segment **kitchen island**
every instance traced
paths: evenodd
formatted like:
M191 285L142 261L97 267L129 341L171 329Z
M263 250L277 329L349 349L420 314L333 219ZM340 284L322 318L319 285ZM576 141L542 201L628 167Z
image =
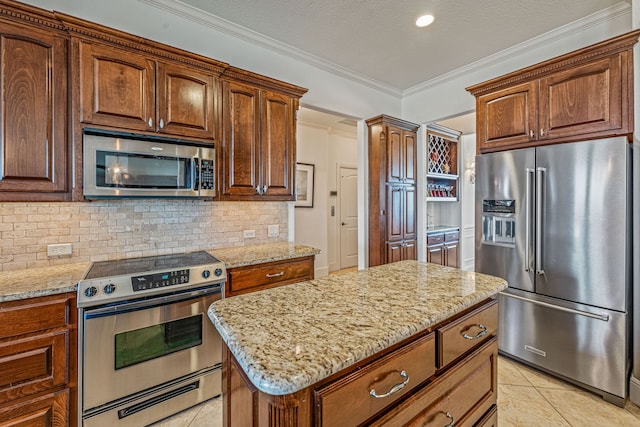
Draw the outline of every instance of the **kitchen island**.
M226 426L247 425L265 426L358 425L362 424L407 425L414 422L465 425L490 425L496 414L497 306L494 296L507 286L505 281L494 277L416 261L404 261L350 273L337 275L221 300L210 306L208 314L227 345L223 365L224 418Z

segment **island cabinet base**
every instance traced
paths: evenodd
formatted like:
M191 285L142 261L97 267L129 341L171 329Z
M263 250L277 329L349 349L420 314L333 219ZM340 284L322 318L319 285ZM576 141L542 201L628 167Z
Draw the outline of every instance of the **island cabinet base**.
M495 426L497 422L497 331L498 309L496 300L489 299L348 368L297 392L285 395L271 395L258 390L251 382L229 350L225 350L225 360L223 364L223 418L225 427L280 427L415 426Z

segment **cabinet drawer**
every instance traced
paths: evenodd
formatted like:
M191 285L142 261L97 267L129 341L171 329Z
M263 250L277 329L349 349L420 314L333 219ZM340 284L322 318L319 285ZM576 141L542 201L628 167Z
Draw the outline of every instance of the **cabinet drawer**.
M459 239L459 231L455 231L453 232L449 232L445 233L444 238L445 242L456 241L460 240Z
M398 405L385 413L381 418L374 421L371 425L388 427L403 426L429 426L440 427L444 425L467 426L474 426L480 420L485 420L484 416L497 401L497 339L494 337L465 360L448 371L442 376L426 386Z
M45 427L64 426L75 425L68 420L77 414L70 414L70 393L69 389L64 389L55 393L40 396L30 400L21 402L17 404L0 407L0 425L5 426L40 426Z
M440 243L444 242L444 233L441 233L437 234L428 234L427 237L427 245L437 244Z
M498 427L498 410L496 405L494 405L477 424L477 427Z
M318 416L321 421L318 425L327 426L351 426L358 425L403 396L432 376L435 372L435 338L433 333L413 342L345 377L338 380L314 392L315 406L318 410ZM376 399L373 395L374 390L377 395L387 395Z
M495 300L486 305L453 322L437 330L438 342L438 368L444 367L474 347L485 341L497 333L498 321L498 302Z
M0 401L8 401L36 393L65 384L68 380L68 374L69 370L66 343L68 339L68 330L18 340L14 340L0 344Z
M249 267L243 267L230 269L228 273L228 287L229 295L234 295L271 287L313 279L313 257L307 257L299 259L268 263Z
M71 299L58 296L56 297L50 297L36 298L23 301L17 301L5 303L0 306L0 339L39 331L54 328L67 326L70 321L70 309Z

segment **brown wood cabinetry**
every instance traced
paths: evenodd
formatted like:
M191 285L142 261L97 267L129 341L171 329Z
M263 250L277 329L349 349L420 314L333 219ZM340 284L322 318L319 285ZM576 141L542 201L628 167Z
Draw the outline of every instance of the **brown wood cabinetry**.
M314 279L314 255L288 260L270 262L247 266L232 268L228 269L228 278L225 290L225 297L233 296L298 282Z
M2 1L0 5L0 84L2 88L0 104L2 108L0 112L0 201L63 201L71 199L70 147L67 130L68 108L68 79L67 75L69 38L58 22L53 19L53 15L45 11L16 3Z
M632 47L637 42L640 31L637 30L474 86L467 88L476 98L478 154L516 148L621 135L631 135L633 128L632 87L633 82Z
M0 424L5 425L37 425L42 426L77 425L77 316L74 293L64 294L0 303Z
M367 120L369 131L369 266L373 266L406 259L416 259L416 252L415 248L417 232L416 211L416 151L417 147L416 136L418 125L383 115Z
M194 66L160 60L146 52L138 52L93 41L79 41L80 96L80 120L86 124L99 125L148 132L154 132L181 137L197 138L210 141L215 138L215 120L214 101L216 94L218 73Z
M459 264L459 231L450 231L445 233L428 233L427 238L427 262L458 268Z
M227 70L222 85L222 142L219 157L221 180L221 200L295 200L296 128L296 115L299 99L307 90L266 78L261 81L255 75L251 76L236 70Z
M238 425L249 425L260 427L354 426L359 425L402 426L455 424L461 426L483 425L491 426L497 416L497 328L498 316L497 301L491 298L439 324L346 369L316 384L292 394L279 396L265 394L253 386L232 354L226 349L224 365L228 380L224 384L224 425L231 427Z

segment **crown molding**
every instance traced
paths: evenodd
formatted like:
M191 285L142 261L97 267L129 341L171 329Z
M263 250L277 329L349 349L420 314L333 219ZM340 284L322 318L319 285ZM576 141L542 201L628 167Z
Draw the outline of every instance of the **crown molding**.
M403 91L402 96L406 96L421 92L437 86L451 80L480 70L488 66L507 61L511 59L519 56L531 50L583 31L609 21L616 19L621 16L628 15L631 20L631 5L625 1L621 1L615 5L570 23L491 55L414 86Z
M136 0L138 1L210 28L292 58L360 84L399 98L402 96L402 90L370 78L364 74L358 73L292 46L269 37L252 30L183 3L179 0Z

